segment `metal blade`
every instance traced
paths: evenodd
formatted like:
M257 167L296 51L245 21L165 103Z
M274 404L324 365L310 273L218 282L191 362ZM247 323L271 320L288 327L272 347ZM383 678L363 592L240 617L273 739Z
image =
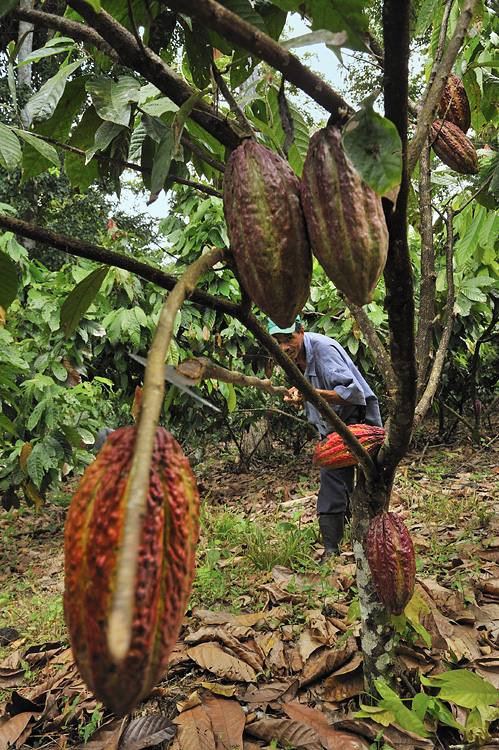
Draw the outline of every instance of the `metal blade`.
M219 413L221 410L217 407L191 390L192 380L179 374L173 365L164 365L164 379L177 387L184 392L204 405L209 407ZM144 366L146 366L146 359L136 354L128 353L129 356Z

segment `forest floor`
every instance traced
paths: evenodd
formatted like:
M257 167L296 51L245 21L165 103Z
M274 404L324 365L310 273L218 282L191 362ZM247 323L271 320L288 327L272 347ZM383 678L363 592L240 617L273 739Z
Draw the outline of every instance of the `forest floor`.
M413 449L399 467L390 506L405 520L415 544L417 563L417 595L407 611L396 619L401 701L393 694L374 705L363 692L359 610L355 584L355 564L347 533L339 556L322 569L316 565L321 553L315 511L319 472L311 467L312 441L296 456L281 450L269 461L256 460L245 474L234 459L207 457L194 467L203 504L195 586L183 626L164 679L127 719L119 720L97 702L81 680L72 659L62 612L64 519L76 482L64 484L38 515L26 506L0 514L0 749L85 747L91 750L137 750L143 747L171 745L176 750L219 750L239 747L248 750L272 747L347 750L390 747L403 750L499 745L499 441L497 424L482 448L473 452L465 434L445 446L435 437ZM452 670L456 683L438 682L424 692L425 681Z

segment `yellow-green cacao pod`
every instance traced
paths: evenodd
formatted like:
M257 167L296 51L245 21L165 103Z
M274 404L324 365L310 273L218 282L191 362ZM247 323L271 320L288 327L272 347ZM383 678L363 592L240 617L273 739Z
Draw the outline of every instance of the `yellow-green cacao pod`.
M301 182L301 198L312 250L328 276L339 290L354 304L361 306L372 301L375 288L386 263L388 248L388 232L380 197L362 179L343 149L340 130L331 125L316 132L311 138L304 166Z
M191 590L194 573L195 551L198 533L199 497L195 480L188 462L175 439L162 427L157 428L151 465L146 511L139 544L131 640L128 652L122 661L116 662L110 653L107 640L109 617L115 591L118 557L122 538L128 480L138 428L134 426L118 429L109 436L94 462L87 468L77 488L68 512L65 531L65 576L64 611L75 662L88 687L101 702L119 717L129 713L161 679L166 669L169 654L177 639Z
M408 530L401 518L395 512L387 512L374 517L369 526L366 543L368 561L378 597L390 614L400 615L414 594L416 568L414 547Z
M252 140L246 140L233 151L227 163L223 183L223 204L230 244L240 280L252 301L280 327L290 327L308 299L312 273L312 258L299 193L299 181L288 163L268 147Z

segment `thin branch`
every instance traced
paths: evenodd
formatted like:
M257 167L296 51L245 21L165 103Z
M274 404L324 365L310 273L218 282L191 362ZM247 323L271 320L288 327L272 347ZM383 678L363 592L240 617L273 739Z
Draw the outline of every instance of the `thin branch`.
M453 212L454 216L459 215L471 202L475 200L478 195L488 186L492 179L495 173L493 171L486 180L465 203Z
M447 236L446 241L446 261L447 295L445 310L445 324L425 390L415 410L415 428L420 425L431 404L437 389L451 336L455 317L454 309L455 293L453 270L453 255L454 241L453 218L454 214L450 201L447 206L446 223Z
M148 354L134 452L127 485L127 496L121 543L118 555L115 590L109 617L107 638L110 651L117 662L122 661L128 652L131 640L136 578L138 561L138 552L147 503L147 497L150 480L150 468L158 422L164 398L164 364L173 333L176 314L185 300L191 296L201 275L223 258L224 250L220 248L212 248L187 268L167 298L161 311L153 341Z
M255 376L247 376L240 372L228 370L222 367L205 357L199 357L182 361L176 367L177 372L182 376L190 378L194 385L200 384L201 380L212 379L244 387L250 387L265 390L272 395L280 394L287 395L289 392L288 388L281 386L274 386L270 379L261 379Z
M410 176L413 172L427 136L430 126L434 119L442 94L455 61L460 50L472 19L476 0L464 0L461 12L451 39L444 53L425 101L421 107L416 130L409 146L408 155L408 170Z
M352 108L328 85L282 46L252 25L213 0L167 0L167 5L174 10L190 16L206 27L216 32L235 45L242 47L284 74L286 79L306 93L333 115L337 122L344 122L353 112Z
M152 170L130 162L124 162L120 160L100 154L94 154L91 158L97 161L114 164L121 167L144 174L151 174ZM181 184L189 186L214 197L222 198L222 193L210 187L194 181L179 177L176 175L168 173L165 178ZM29 134L41 140L55 145L60 148L68 151L84 158L88 157L85 151L69 145L52 138L32 132Z
M253 136L254 132L251 124L238 104L227 85L222 75L213 61L211 68L213 76L216 84L219 88L223 96L241 127L248 136Z

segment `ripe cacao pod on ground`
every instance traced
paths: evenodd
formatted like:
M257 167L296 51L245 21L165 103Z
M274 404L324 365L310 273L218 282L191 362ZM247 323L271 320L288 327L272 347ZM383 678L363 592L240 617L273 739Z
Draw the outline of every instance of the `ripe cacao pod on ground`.
M451 122L438 120L431 124L430 133L431 145L437 156L448 166L453 170L461 174L477 174L479 170L477 153L473 144L458 126Z
M143 524L139 546L131 643L125 658L117 664L110 654L107 641L108 619L115 589L118 557L123 530L128 480L138 428L133 426L118 429L108 437L95 461L87 468L77 488L68 512L65 531L65 577L64 610L75 661L84 680L93 694L119 717L129 713L162 677L167 667L168 656L177 639L189 597L194 573L195 553L198 531L199 499L196 483L189 464L176 441L166 429L157 427L151 465L146 514Z
M354 465L358 463L357 459L343 441L339 434L335 432L329 435L317 445L312 461L313 465L325 468L337 468ZM349 430L355 435L363 447L370 453L375 452L384 441L385 435L385 430L380 427L363 424L349 425Z
M414 591L416 566L414 547L408 529L400 517L395 512L387 512L373 517L368 530L366 544L368 561L378 597L390 614L400 615L412 597Z
M452 123L459 127L465 134L468 130L471 123L471 112L468 98L461 79L453 73L451 73L441 98L438 109L438 114L439 118Z
M345 294L354 304L361 306L372 301L375 288L386 262L388 249L388 232L380 197L362 179L343 149L340 130L331 125L316 132L311 138L304 166L301 182L301 198L312 250L328 276L339 290Z
M227 163L223 183L223 205L229 239L240 280L252 301L280 327L290 327L308 299L312 273L312 258L299 193L299 181L288 163L268 147L252 140L246 140L233 151Z

